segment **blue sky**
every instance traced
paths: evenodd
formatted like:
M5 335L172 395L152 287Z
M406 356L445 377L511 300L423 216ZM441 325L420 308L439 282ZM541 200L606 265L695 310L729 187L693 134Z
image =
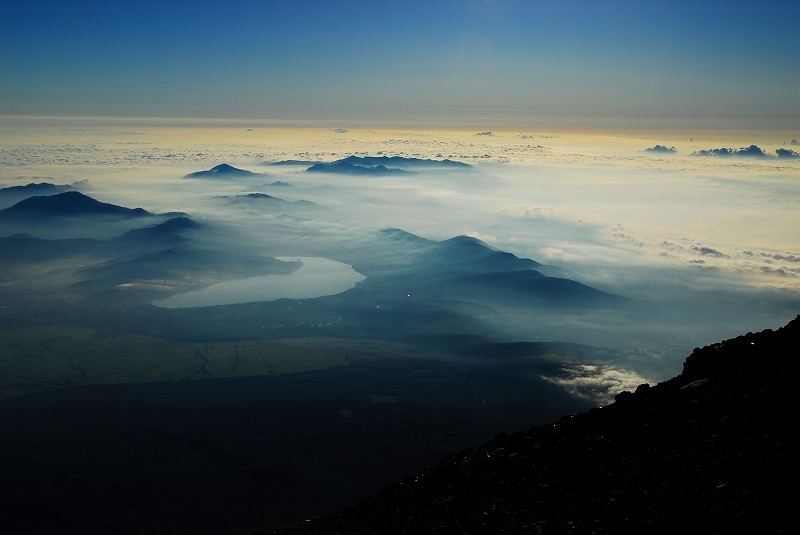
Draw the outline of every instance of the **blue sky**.
M594 127L796 129L800 123L800 2L639 2L479 0L409 1L322 1L138 2L134 6L104 2L6 2L0 8L0 114L278 119L320 121L426 122L452 125L496 127L535 124Z

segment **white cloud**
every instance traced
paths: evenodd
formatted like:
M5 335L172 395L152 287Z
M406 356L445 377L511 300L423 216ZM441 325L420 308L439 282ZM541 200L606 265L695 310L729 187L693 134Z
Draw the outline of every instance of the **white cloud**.
M612 402L617 394L625 390L632 391L639 385L649 381L635 372L602 365L576 364L565 368L564 375L553 377L542 376L546 381L559 385L572 394L598 403L602 405Z

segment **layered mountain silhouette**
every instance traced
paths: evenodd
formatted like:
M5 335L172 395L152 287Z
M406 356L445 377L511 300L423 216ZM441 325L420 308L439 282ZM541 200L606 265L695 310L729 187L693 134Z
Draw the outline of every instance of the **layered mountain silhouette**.
M478 271L484 273L491 273L540 268L541 264L531 259L522 259L510 253L494 249L478 239L473 237L462 235L438 243L431 256L440 262L445 261L451 269L460 271L467 267L470 271Z
M208 170L200 171L187 174L184 178L207 178L224 179L255 176L259 174L253 172L237 168L224 163L216 166Z
M6 208L11 206L24 199L35 196L43 196L56 195L73 189L66 185L56 185L44 182L42 183L32 183L21 186L15 186L4 188L0 188L0 208Z
M448 159L442 160L437 160L391 156L376 156L372 157L350 156L345 158L328 163L316 163L308 168L307 172L333 173L368 176L381 176L402 175L412 173L416 170L429 169L468 169L472 166L465 163L453 161Z
M0 221L27 222L41 223L48 219L87 217L109 217L121 219L139 218L154 215L141 208L127 208L107 203L103 203L76 191L70 191L53 195L29 197L4 210L0 210Z
M255 207L273 209L285 211L305 211L318 209L322 208L319 204L306 200L289 201L263 193L249 193L249 194L227 197L223 197L231 203Z
M796 391L800 342L800 316L778 331L766 330L695 350L686 360L681 375L654 386L640 385L635 392L622 392L611 405L562 418L559 422L510 435L503 433L479 447L457 453L432 468L411 476L344 512L304 523L282 534L506 533L623 534L646 533L789 533L795 523L795 489L798 473L798 429Z
M201 229L201 225L186 217L181 216L170 219L163 223L135 229L107 239L78 238L54 239L45 239L22 233L0 238L0 247L4 251L0 264L12 264L40 262L80 256L101 259L105 259L122 255L128 257L132 255L180 246L188 242L187 233Z
M80 280L70 287L84 295L100 296L113 293L116 300L122 288L126 298L140 301L163 296L175 283L191 289L201 280L214 280L276 273L285 274L297 269L298 263L284 262L254 254L245 254L205 245L205 225L196 222L181 213L153 214L141 208L132 209L101 202L77 192L67 192L54 195L29 197L0 212L0 221L5 228L26 230L0 239L4 253L0 259L0 266L17 267L78 257L87 264L71 274ZM86 227L124 231L107 238L78 238ZM291 203L264 195L267 200L301 208L315 204L305 201ZM47 232L54 228L60 231L55 239L44 239L27 232Z
M462 235L439 242L422 238L401 229L392 228L383 230L380 233L393 247L417 261L409 265L409 269L420 270L433 270L445 276L449 276L537 269L543 267L540 263L530 259L522 259L510 253L492 248L477 238Z
M447 159L439 160L397 156L357 156L353 155L338 161L368 167L383 165L384 166L391 166L403 169L413 168L444 169L459 169L463 170L471 168L470 164Z
M478 239L468 236L459 236L439 242L425 239L399 229L384 229L381 234L389 243L395 256L390 258L382 275L387 281L433 300L458 300L492 305L578 307L589 308L621 306L629 302L626 298L600 291L573 280L551 275L562 271L526 258L520 258L513 254L495 249ZM369 267L358 266L358 270L368 276L372 274Z
M344 161L336 161L338 162L316 164L308 168L306 172L329 173L370 176L390 176L411 174L410 172L397 168L388 168L383 165L369 166L357 165Z

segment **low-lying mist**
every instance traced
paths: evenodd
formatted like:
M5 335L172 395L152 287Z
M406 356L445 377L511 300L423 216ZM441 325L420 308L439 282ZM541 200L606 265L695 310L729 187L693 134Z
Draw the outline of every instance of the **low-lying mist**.
M690 349L744 332L779 326L800 312L800 244L797 239L800 163L793 161L696 158L687 136L582 135L565 132L551 134L357 131L257 129L190 131L104 129L67 131L38 128L16 137L5 132L0 147L0 181L4 187L44 182L67 185L99 201L129 208L141 207L161 219L140 223L34 221L27 230L21 222L0 222L2 237L24 234L48 240L74 238L101 240L78 253L41 260L36 271L9 264L1 291L8 303L3 323L18 326L15 309L35 286L64 305L90 298L106 304L178 303L192 292L260 276L281 277L280 259L320 257L349 266L367 279L335 297L290 301L280 309L317 306L330 328L323 336L388 338L410 342L434 335L480 335L496 342L566 342L602 348L585 368L575 365L557 381L567 387L596 378L596 385L630 372L632 380L659 380L675 374ZM333 162L348 156L389 156L469 163L469 168L413 168L365 173L308 171L315 162ZM119 237L131 229L149 228L174 216L187 217L200 226L172 234L177 241L147 255ZM480 251L495 250L539 262L471 271L454 266L482 263L471 243L446 241L459 236L477 237ZM224 163L252 173L186 176ZM518 281L490 274L519 270L539 272ZM643 152L657 142L677 150L663 155ZM232 302L273 301L246 291ZM781 143L780 133L758 144ZM706 144L732 142L721 134ZM752 142L743 135L738 143L745 147Z

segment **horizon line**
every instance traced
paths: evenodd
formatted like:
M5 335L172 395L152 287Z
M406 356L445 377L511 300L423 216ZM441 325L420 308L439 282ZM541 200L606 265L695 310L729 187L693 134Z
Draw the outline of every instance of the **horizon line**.
M346 120L325 118L315 119L298 118L286 119L219 117L148 116L128 115L43 115L21 114L0 114L0 121L31 122L65 122L108 123L117 122L154 127L182 125L188 127L202 128L227 127L231 128L252 127L279 129L324 129L343 128L347 130L381 130L401 128L428 131L452 131L465 132L480 131L515 132L528 129L539 130L581 132L610 132L621 133L652 132L677 133L692 132L701 133L724 132L729 134L762 132L777 133L787 133L794 132L793 136L800 135L800 130L791 130L783 128L743 127L716 128L670 127L594 126L590 125L582 126L545 124L516 125L500 124L454 123L438 121L351 119Z

